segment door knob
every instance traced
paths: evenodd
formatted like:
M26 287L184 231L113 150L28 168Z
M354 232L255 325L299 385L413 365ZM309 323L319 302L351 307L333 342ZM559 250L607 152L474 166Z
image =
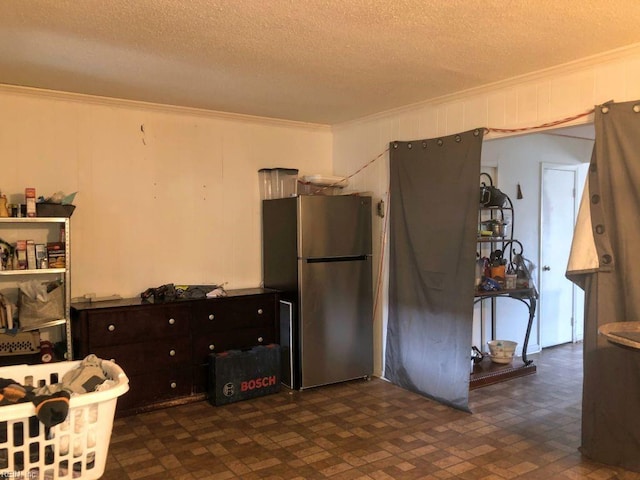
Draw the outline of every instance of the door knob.
M544 265L546 266L543 266L543 271L550 271L550 267L548 265Z

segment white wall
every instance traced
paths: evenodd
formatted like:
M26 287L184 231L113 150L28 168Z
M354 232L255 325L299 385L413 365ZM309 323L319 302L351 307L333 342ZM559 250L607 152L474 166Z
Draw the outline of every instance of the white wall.
M390 141L429 138L466 131L478 127L505 128L525 128L559 120L590 110L595 105L611 100L619 102L640 99L640 45L607 54L465 92L401 109L334 126L333 152L334 174L349 175L384 151ZM353 178L357 189L372 191L377 198L385 197L388 187L388 157L386 153L382 158ZM384 287L375 319L375 374L382 373L383 352L387 305ZM382 237L382 222L377 222L376 237ZM385 285L389 275L385 267L381 282ZM588 122L592 119L587 117L572 122L576 124ZM491 133L486 138L497 138L506 134ZM375 265L379 260L379 249L374 259Z
M227 288L257 287L261 281L260 203L257 172L259 168L276 166L299 168L302 173L331 173L332 136L328 127L110 100L3 86L0 90L0 155L1 160L0 191L8 196L10 203L24 201L24 187L36 187L38 195L48 196L59 190L69 193L79 191L75 200L77 207L71 219L72 297L85 294L135 296L148 287L170 282L190 284L228 282Z

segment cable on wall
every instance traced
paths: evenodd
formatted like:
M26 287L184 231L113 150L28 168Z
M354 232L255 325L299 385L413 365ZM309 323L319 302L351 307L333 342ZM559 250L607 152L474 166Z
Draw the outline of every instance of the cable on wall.
M512 133L529 131L533 131L560 125L571 122L577 119L588 116L594 113L595 109L592 108L584 112L558 120L544 123L539 125L518 128L510 129L505 128L485 127L485 133L489 133L493 132L498 133ZM342 178L350 179L374 163L390 150L388 147L375 157L363 165L357 170L351 174ZM322 188L327 188L339 185L342 180L331 185ZM640 105L638 107L640 110Z
M497 128L489 127L485 128L485 132L488 133L494 132L499 133L512 133L536 130L555 126L570 122L579 118L585 117L594 113L594 108L589 109L589 110L582 113L578 114L555 121L549 122L539 125L535 126L512 129Z
M386 193L386 197L384 217L383 225L381 233L380 240L378 272L378 279L377 279L372 316L372 321L375 321L379 298L382 290L382 275L384 268L384 262L386 249L389 212L390 198L390 185L389 185Z

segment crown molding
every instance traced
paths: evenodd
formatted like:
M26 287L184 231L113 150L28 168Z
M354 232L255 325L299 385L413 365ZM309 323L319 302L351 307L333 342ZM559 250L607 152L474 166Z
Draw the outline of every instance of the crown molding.
M331 132L331 125L318 124L242 114L179 106L115 98L68 92L4 84L0 84L0 93L19 95L101 106L137 109L165 113L197 116L207 118L275 126L290 128L325 131Z
M388 110L338 124L333 125L334 130L350 126L386 118L392 116L411 112L428 107L434 107L448 103L460 102L476 96L521 86L524 84L537 82L582 71L608 63L631 57L640 57L640 43L635 43L621 48L579 59L559 65L498 81L467 89Z

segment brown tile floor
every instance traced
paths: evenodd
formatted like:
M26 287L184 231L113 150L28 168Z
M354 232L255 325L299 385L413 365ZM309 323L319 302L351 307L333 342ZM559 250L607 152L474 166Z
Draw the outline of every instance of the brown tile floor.
M104 480L313 479L441 479L454 478L478 480L522 479L640 479L640 475L589 461L579 454L582 344L552 348L532 357L538 366L537 374L471 391L470 399L471 414L449 408L378 379L352 382L298 392L284 390L277 394L219 407L200 402L115 420Z

